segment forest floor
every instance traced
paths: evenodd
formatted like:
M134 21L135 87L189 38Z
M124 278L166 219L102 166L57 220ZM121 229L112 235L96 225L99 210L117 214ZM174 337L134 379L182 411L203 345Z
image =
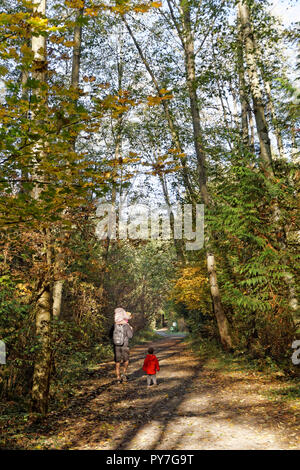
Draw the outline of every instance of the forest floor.
M287 449L300 449L300 399L288 401L285 397L286 381L257 371L217 367L217 359L199 360L182 338L172 335L159 338L151 343L159 360L161 369L158 375L158 386L146 387L146 378L141 369L146 351L150 343L132 347L127 383L117 384L115 379L114 362L106 362L98 365L88 377L78 383L74 390L74 395L62 410L52 411L45 421L24 423L18 431L8 432L5 448L34 449L151 450L250 449L254 450Z

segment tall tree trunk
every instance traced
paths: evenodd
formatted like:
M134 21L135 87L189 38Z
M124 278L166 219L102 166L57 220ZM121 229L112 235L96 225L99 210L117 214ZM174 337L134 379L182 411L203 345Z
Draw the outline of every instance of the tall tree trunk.
M200 192L204 203L206 207L210 207L210 199L207 187L206 166L206 155L203 147L202 134L200 122L200 114L198 104L195 65L194 42L191 25L190 4L188 0L183 0L180 2L181 22L181 32L180 37L184 50L186 77L189 96L194 138L194 145L197 158L198 167ZM220 336L224 348L228 349L232 349L232 342L229 330L229 326L222 303L217 278L214 255L211 249L207 245L206 252L207 267L210 283L210 289L213 302L214 313L216 317ZM170 2L168 1L170 7Z
M237 63L239 83L239 92L241 108L241 119L242 135L242 139L244 147L249 147L250 142L248 122L248 114L249 106L247 98L246 90L245 73L244 59L243 48L243 40L242 35L240 30L238 35L237 56Z
M184 252L183 241L182 239L176 239L175 236L175 219L174 212L172 211L167 184L163 175L164 174L160 174L159 177L162 187L165 200L167 206L168 206L170 213L170 224L171 232L173 236L174 247L176 252L177 262L182 266L184 266L186 261L185 258Z
M254 35L251 20L249 8L246 0L239 0L238 5L238 26L240 29L243 41L247 65L247 71L252 99L257 132L260 144L260 151L262 166L267 175L273 175L273 167L269 133L266 119L262 93L259 80L258 67L256 60Z
M270 82L267 80L265 80L265 85L266 93L268 98L268 102L271 116L272 123L276 139L278 151L280 158L284 158L284 150L282 137L278 122L278 120L273 100L272 95Z
M160 90L163 89L159 85L152 69L134 35L124 16L123 21L135 45L143 63L151 78L154 86L159 96L162 96ZM180 142L177 130L167 104L163 99L162 104L164 112L172 138L174 144L178 153L183 153ZM191 186L185 157L181 159L182 165L182 174L186 189L192 201L194 198L194 193ZM185 263L185 258L182 244L182 240L177 240L173 237L177 259L183 266ZM166 204L171 208L166 183L162 175L160 175L160 179ZM170 221L171 229L174 235L174 213L170 209Z
M51 361L51 321L52 317L51 306L50 281L46 280L36 306L35 311L35 321L38 349L35 359L33 375L32 397L31 407L33 411L43 414L47 414L49 392ZM40 87L46 80L46 39L44 35L32 36L32 49L34 61L32 75L38 81L39 85L35 92L37 97L41 100L40 106L46 105L44 99L40 94ZM34 156L33 180L37 177L39 168L38 160L46 157L42 146L46 144L38 140L33 149L33 154L38 155L39 159ZM34 3L33 11L36 16L45 16L46 12L46 0L39 0ZM49 242L48 231L41 234L44 240L46 256L46 262L49 267ZM32 195L35 199L39 200L41 190L36 183L32 191ZM38 178L43 180L43 175Z
M201 127L200 122L200 114L198 105L196 80L195 65L194 40L191 28L190 7L189 0L184 0L180 2L180 7L182 18L182 32L180 38L183 44L185 64L186 76L192 121L194 146L196 154L197 160L200 193L203 201L206 206L210 205L209 195L207 189L206 166L206 156L203 148Z
M229 333L227 318L224 314L220 296L216 272L215 261L214 255L211 253L207 253L207 267L209 276L211 297L212 297L214 313L216 317L219 332L222 344L226 349L232 347L231 337Z
M253 115L252 111L250 107L248 107L248 118L250 133L250 137L249 135L250 141L250 148L254 153L255 149L255 137L254 122Z
M202 198L205 204L209 206L209 198L206 183L205 155L201 146L201 134L199 113L196 96L193 89L195 85L195 80L189 90L192 92L190 97L194 131L194 141L198 163L199 181L199 185ZM222 317L224 326L220 331L221 341L225 348L232 348L232 342L229 333L229 326L221 302L217 302L214 306L219 318ZM150 76L159 96L161 95L160 91L161 89L150 66L124 16L123 20L129 33ZM177 149L182 152L179 137L166 101L161 101L173 141ZM185 186L192 201L196 202L195 192L191 186L188 170L184 159L183 162L183 178ZM194 53L192 48L188 51L192 56L193 60L185 63L189 70L189 77L195 77L195 70L193 66L194 62ZM213 288L214 292L213 299L221 298L215 295L216 291L218 292L218 286L216 282ZM178 25L173 16L172 7L169 1L168 2L174 23L178 31ZM215 277L216 279L216 271L213 269ZM223 333L226 329L226 334Z
M35 360L33 376L33 382L31 398L31 410L45 415L48 410L48 402L50 381L51 363L51 297L49 284L47 284L36 305L36 334L38 338L38 349Z
M57 320L61 314L62 299L63 291L64 279L62 275L64 271L65 261L62 250L62 247L56 246L55 252L54 275L55 278L53 288L53 315ZM82 18L84 9L82 8L78 10L76 18L76 23L74 27L73 46L72 68L71 75L71 87L77 90L79 86L80 68L81 49L82 37L82 26L80 21ZM76 140L76 136L73 137L71 145L73 151L75 151Z
M123 15L122 19L134 43L144 65L151 78L153 84L157 92L158 96L164 97L163 96L160 91L163 87L159 85L154 73L147 59L135 37L132 30L128 24L124 16ZM165 117L170 131L173 142L173 144L178 152L178 153L182 154L184 153L180 143L179 135L168 105L166 100L162 100L161 104L163 108ZM190 180L186 157L181 157L182 171L182 175L185 187L187 191L191 201L195 201L195 194L192 187Z
M296 122L294 121L292 121L291 126L291 155L293 162L298 163L299 163L299 148L297 144L296 137Z
M277 145L278 151L280 158L284 158L284 150L282 137L274 104L272 95L271 84L267 74L266 74L264 62L263 54L261 49L256 42L254 37L255 50L260 68L268 101L268 109L271 117L271 121L275 136ZM265 55L268 55L268 51L265 51Z
M60 318L61 312L62 298L62 294L64 281L65 280L62 279L54 281L53 288L53 318L58 319Z
M222 91L225 87L221 86L220 81L218 76L216 76L216 80L219 98L221 105L223 113L223 117L226 129L227 130L226 135L226 140L231 151L233 148L231 140L231 131L228 120L228 115L224 101ZM217 68L217 64L216 57L213 44L212 45L212 53L214 61L214 67Z

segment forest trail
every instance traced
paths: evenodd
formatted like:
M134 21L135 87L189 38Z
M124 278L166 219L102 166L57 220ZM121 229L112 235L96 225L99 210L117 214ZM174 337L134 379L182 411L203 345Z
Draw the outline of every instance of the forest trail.
M131 351L131 360L128 372L129 380L126 384L116 385L113 362L100 364L91 377L80 383L77 390L65 409L56 413L51 413L47 420L47 425L35 431L43 441L43 448L58 449L125 450L167 450L234 449L299 449L299 417L288 403L271 401L262 393L270 387L271 379L253 372L237 371L225 374L221 371L200 363L179 337L164 337L152 343L160 363L161 370L158 374L158 386L146 387L146 379L141 369L147 348L151 344L135 346Z

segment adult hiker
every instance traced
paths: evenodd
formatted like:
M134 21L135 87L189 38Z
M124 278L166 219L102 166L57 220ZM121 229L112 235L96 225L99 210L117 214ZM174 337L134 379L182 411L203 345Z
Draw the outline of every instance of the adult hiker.
M114 327L113 336L116 370L117 382L119 383L127 381L127 370L129 363L129 339L131 339L133 335L133 327L127 322L131 317L131 313L126 311L122 308L116 308L114 318ZM122 375L120 370L121 366L121 362L124 369Z

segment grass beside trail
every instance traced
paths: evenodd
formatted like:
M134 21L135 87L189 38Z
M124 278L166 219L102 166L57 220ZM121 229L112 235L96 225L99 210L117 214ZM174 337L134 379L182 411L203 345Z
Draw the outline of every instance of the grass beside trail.
M215 340L201 339L190 334L184 341L199 358L202 364L204 369L219 372L224 376L241 374L248 375L256 375L258 380L263 380L264 378L268 381L269 385L268 389L263 391L262 394L272 401L288 401L295 404L295 406L300 408L300 365L297 366L288 361L282 364L277 364L268 357L256 359L252 358L245 354L238 351L231 353L225 352Z

